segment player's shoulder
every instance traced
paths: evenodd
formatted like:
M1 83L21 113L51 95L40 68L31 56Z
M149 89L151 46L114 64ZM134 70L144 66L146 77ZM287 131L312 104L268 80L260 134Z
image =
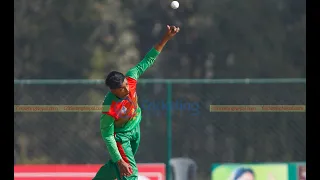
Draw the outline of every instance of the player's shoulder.
M136 79L130 76L126 76L126 78L129 84L130 83L136 83L138 81Z
M115 95L114 95L110 92L106 94L103 102L103 105L111 105L113 101L115 101L116 98Z
M135 89L137 82L137 80L131 77L127 76L126 78L129 86L131 90L133 87Z

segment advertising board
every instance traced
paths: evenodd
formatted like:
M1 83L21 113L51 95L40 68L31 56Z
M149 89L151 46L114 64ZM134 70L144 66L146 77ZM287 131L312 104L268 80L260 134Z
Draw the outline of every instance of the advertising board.
M62 165L58 164L50 165L43 164L45 165L15 165L14 170L14 180L51 180L55 179L64 180L92 180L96 173L102 165L100 164L90 164ZM139 180L165 180L165 164L159 163L148 163L144 164L138 164Z
M213 164L211 175L211 180L240 180L244 179L249 180L306 180L306 166L305 162L281 162L279 163L225 163Z

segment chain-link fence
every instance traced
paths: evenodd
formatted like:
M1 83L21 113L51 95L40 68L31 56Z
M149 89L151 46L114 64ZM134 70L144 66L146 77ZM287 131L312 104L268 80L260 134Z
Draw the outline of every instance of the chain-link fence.
M219 162L305 161L306 153L306 120L305 113L283 112L249 112L245 113L217 112L209 112L209 104L231 105L304 105L306 101L306 88L304 83L290 83L274 84L172 84L172 153L173 157L187 156L195 160L199 167L199 172L208 174L212 163ZM75 112L25 113L14 113L15 143L15 157L17 163L105 163L108 159L108 153L99 133L99 113ZM154 83L140 83L137 88L140 105L143 111L143 119L141 123L142 140L136 158L138 162L166 162L166 110L165 105L167 98L166 84ZM101 84L27 85L16 84L14 102L20 105L100 105L108 89Z

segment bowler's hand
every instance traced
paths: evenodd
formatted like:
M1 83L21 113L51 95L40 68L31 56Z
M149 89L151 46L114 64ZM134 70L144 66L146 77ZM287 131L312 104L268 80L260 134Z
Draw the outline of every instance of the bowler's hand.
M167 30L165 36L169 37L169 39L170 39L176 35L180 30L180 28L175 26L171 26L167 25Z
M159 52L161 52L166 43L180 31L180 28L175 26L171 26L167 25L167 29L165 34L164 36L159 43L158 43L153 47Z
M133 172L132 167L127 163L123 160L122 159L117 162L120 172L120 175L121 177L126 176L130 176Z

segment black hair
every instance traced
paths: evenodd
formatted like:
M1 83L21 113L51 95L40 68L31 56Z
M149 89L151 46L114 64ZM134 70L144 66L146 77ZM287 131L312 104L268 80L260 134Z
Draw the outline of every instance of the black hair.
M121 87L124 81L125 77L122 73L115 71L111 71L113 72L110 72L105 80L105 82L106 86L107 86L111 89L116 89Z

